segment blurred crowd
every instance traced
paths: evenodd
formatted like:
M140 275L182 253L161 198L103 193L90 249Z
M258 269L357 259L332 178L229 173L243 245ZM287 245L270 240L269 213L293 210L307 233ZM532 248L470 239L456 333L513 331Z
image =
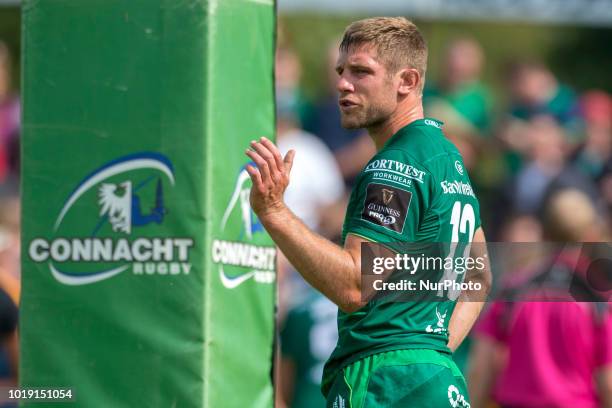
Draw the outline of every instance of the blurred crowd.
M448 44L436 77L427 77L423 98L426 116L444 121L444 132L461 151L480 202L483 225L489 241L532 242L557 239L567 241L608 241L612 216L612 95L600 89L580 92L561 82L542 61L512 60L502 74L506 88L497 98L481 77L487 57L477 40L460 37ZM474 406L548 406L571 407L612 406L612 374L608 379L597 370L612 366L612 324L609 317L592 318L589 311L557 305L510 308L492 304L484 313L473 334L455 355L460 366L468 373ZM283 153L294 148L297 152L286 199L288 206L310 227L331 240L339 241L348 196L355 177L377 150L365 131L341 129L337 101L335 64L338 56L338 42L331 42L320 58L327 58L326 91L317 101L305 97L301 76L304 68L296 52L281 34L276 57L277 144ZM336 307L308 286L280 255L278 268L280 347L278 406L309 407L325 406L319 388L323 365L337 342ZM0 41L0 385L17 383L17 308L19 296L20 206L18 192L19 168L20 101L14 88L11 56L6 45ZM550 392L565 400L557 405L516 399L515 395L541 395ZM538 328L532 328L526 316L539 315ZM559 316L573 316L571 324L559 321ZM573 232L559 236L559 230Z
M604 90L576 91L570 84L562 83L543 62L524 59L510 60L502 76L504 87L502 94L494 92L481 78L487 55L475 38L457 38L448 44L436 77L427 77L423 98L426 116L444 121L444 134L460 149L480 203L483 226L489 242L608 242L612 217L612 96ZM456 361L469 377L474 407L612 407L612 322L609 299L603 299L604 317L596 319L590 309L574 302L515 308L489 304L472 334L455 354ZM308 225L329 239L339 242L346 204L354 178L376 151L366 132L341 129L337 100L335 64L338 54L338 41L331 42L321 58L327 58L326 93L315 101L307 98L302 87L300 58L284 35L280 34L276 58L277 140L282 153L294 148L297 153L285 201ZM280 356L278 406L299 407L325 406L319 388L323 365L336 343L336 307L305 283L281 254L279 258L280 312ZM526 316L539 315L536 328ZM572 322L559 321L569 316Z
M18 192L19 168L20 106L19 98L13 86L12 57L8 47L0 39L0 386L17 385L18 353L17 322L20 287L20 202ZM14 405L4 405L4 401L0 401L1 407Z

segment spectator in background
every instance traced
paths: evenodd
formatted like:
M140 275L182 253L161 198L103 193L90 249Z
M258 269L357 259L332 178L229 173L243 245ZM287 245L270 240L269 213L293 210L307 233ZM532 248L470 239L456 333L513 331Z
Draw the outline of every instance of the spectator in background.
M18 97L12 92L11 65L11 60L8 48L4 43L0 41L0 184L6 183L9 179L11 175L17 174L19 166L18 154L19 150L18 144L20 128L20 106Z
M571 188L578 189L587 195L603 217L605 211L597 188L593 180L581 172L576 167L568 158L571 151L564 131L551 116L542 115L534 117L528 121L527 126L524 130L524 137L530 141L525 156L525 164L515 177L510 195L513 203L511 207L514 212L537 215L542 211L542 206L549 196L560 190Z
M19 345L17 333L18 317L18 310L16 305L9 295L0 287L0 386L10 386L15 387L18 383L18 365ZM8 402L0 399L0 407L4 403Z
M300 86L300 82L302 71L301 64L297 55L291 48L283 46L279 46L276 51L276 61L282 61L282 68L279 70L277 66L275 73L276 93L276 99L277 103L281 103L285 106L289 106L293 113L295 121L301 126L308 121L311 114L312 107L303 93Z
M525 152L526 163L515 177L511 194L513 210L520 213L536 214L539 210L550 185L556 177L560 174L564 167L567 149L566 141L562 130L550 116L538 116L529 120L523 132L523 136L529 143Z
M314 135L305 131L300 127L299 116L299 108L295 103L295 99L286 97L296 88L299 82L301 69L296 55L290 48L281 47L277 50L276 59L276 72L277 144L281 153L285 154L292 149L300 152L294 160L291 176L291 182L285 193L285 202L308 227L316 231L321 231L320 219L323 213L334 207L336 202L343 199L345 191L342 177L337 164L332 154L322 141ZM343 214L338 214L339 219L336 223L340 229L342 222ZM339 234L339 230L331 234Z
M498 260L499 263L495 264L497 270L501 275L505 271L512 272L501 277L505 280L497 283L503 286L507 281L519 278L520 272L524 271L528 272L531 268L536 266L542 260L542 252L540 246L531 244L543 241L543 236L542 225L538 218L530 215L522 214L511 214L502 226L499 232L499 237L501 242L511 243L514 245L499 247L500 253Z
M557 301L527 301L534 292L522 290L515 295L515 304L504 301L494 302L476 327L477 338L472 352L469 382L473 408L486 407L488 399L492 398L503 407L540 408L579 408L612 407L612 310L607 302L578 303L573 301L568 293L558 293ZM576 190L557 191L550 199L544 220L545 239L560 242L605 241L608 235L588 197ZM564 257L578 255L570 252L556 255L546 268L536 269L531 279L554 272L557 279L574 277L574 265L581 265L580 258L576 261ZM584 268L580 266L576 272L581 273Z
M500 240L503 242L527 243L534 242L540 242L542 239L542 227L538 219L532 216L521 214L517 214L509 217L505 224L503 226L500 233Z
M337 76L335 69L339 51L339 41L333 41L328 50L328 54L326 78L327 88L326 94L320 102L315 105L312 120L304 124L306 129L317 135L328 147L332 151L339 166L343 177L347 186L351 186L354 178L362 169L371 157L375 154L376 150L372 141L365 132L359 130L345 129L341 127L340 114L338 102L338 91L336 90Z
M278 49L276 61L277 84L277 144L280 151L283 155L292 149L299 152L294 161L291 177L291 182L285 195L287 205L299 216L310 229L319 230L319 216L320 212L342 198L344 194L344 187L340 172L332 154L322 141L314 135L300 128L298 107L294 102L294 98L285 98L290 92L287 88L294 89L299 80L299 76L294 76L292 84L282 80L291 76L286 72L300 72L299 63L293 51L287 48Z
M505 242L522 243L524 244L542 241L542 231L541 224L538 219L532 216L521 214L513 214L508 217L498 231L496 231L500 241ZM514 247L515 251L512 251L512 256L504 260L504 265L513 269L513 265L520 266L524 266L537 257L532 249L536 249L527 244L520 247ZM474 342L473 337L475 337L471 332L458 349L453 354L453 358L463 373L467 375L470 369L469 364L470 362L469 355Z
M509 149L518 154L525 154L530 148L531 141L525 129L533 118L541 116L551 117L564 131L564 137L570 146L575 146L581 141L582 123L579 114L577 95L568 87L559 83L550 70L540 63L532 62L517 62L510 67L507 79L509 93L511 100L509 110L499 131L499 136L506 144ZM514 171L519 168L521 161L519 156L515 155L509 158Z
M19 304L20 292L20 219L21 215L20 206L20 200L18 196L13 195L0 198L0 286L11 298L15 304Z
M324 407L326 402L320 390L324 364L331 354L337 342L337 307L325 297L314 289L309 287L304 290L306 294L289 312L286 318L281 331L281 345L282 355L280 372L281 386L280 392L286 405L292 408L301 408Z
M535 116L542 115L550 115L562 126L568 131L577 130L580 120L576 94L567 86L559 82L550 70L541 63L533 62L520 62L511 66L509 78L510 84L510 95L512 99L510 114L513 118L528 120Z
M18 377L19 345L17 332L18 310L20 291L20 206L19 197L15 196L0 197L0 386L16 386ZM0 407L11 407L16 406L9 403L4 406L5 401L0 401Z
M302 407L325 406L325 401L320 390L323 366L337 342L337 331L336 322L337 308L332 302L305 283L282 254L278 256L278 271L280 291L279 307L281 326L281 358L279 378L280 388L280 405L287 404L292 407ZM285 193L285 202L310 228L332 238L340 233L344 212L334 212L335 204L344 198L344 185L342 176L333 155L321 140L314 135L301 129L299 123L299 113L293 98L286 97L299 81L299 61L290 48L279 48L276 59L277 85L277 145L283 156L292 149L298 152L293 163L290 184ZM336 230L320 224L324 218L328 224L336 225ZM323 216L324 212L335 214L336 221L331 220L329 215ZM285 81L291 77L292 82Z
M612 97L607 93L600 91L592 91L586 93L581 99L581 110L585 123L586 138L584 144L577 151L573 158L573 164L581 173L596 181L603 201L603 206L608 214L612 213Z
M479 44L474 39L462 38L454 41L448 46L442 66L444 68L441 77L438 82L426 87L424 95L424 104L428 115L440 118L445 124L445 128L449 134L458 134L466 137L477 136L487 136L491 118L492 100L489 90L480 80L481 72L485 61L483 52Z
M444 123L446 136L458 149L462 155L465 167L470 171L472 182L481 202L481 216L490 226L495 224L494 215L488 209L493 207L490 202L497 199L497 186L506 178L502 160L497 159L501 154L495 140L489 139L492 117L493 99L488 87L480 79L486 61L484 53L479 43L471 38L459 38L450 42L445 51L441 67L440 77L435 81L427 81L423 95L424 107L427 116L438 117Z
M585 124L585 140L575 154L572 160L577 169L590 178L594 180L600 180L607 168L612 161L612 98L606 93L602 91L590 91L582 96L580 102L581 114Z

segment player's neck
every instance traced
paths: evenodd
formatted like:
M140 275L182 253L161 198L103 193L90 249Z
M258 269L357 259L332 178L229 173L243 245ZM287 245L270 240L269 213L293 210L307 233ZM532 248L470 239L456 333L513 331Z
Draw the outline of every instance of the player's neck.
M371 127L367 129L370 136L374 142L378 151L380 151L388 140L402 128L415 121L424 118L423 108L421 102L405 108L400 108L390 116L388 120L376 126Z

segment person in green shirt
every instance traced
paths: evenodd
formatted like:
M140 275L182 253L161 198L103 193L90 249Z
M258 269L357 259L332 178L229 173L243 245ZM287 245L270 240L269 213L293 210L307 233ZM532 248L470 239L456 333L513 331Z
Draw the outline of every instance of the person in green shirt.
M326 404L320 391L322 374L325 362L331 353L337 342L337 325L336 321L337 309L334 304L314 289L306 289L300 296L305 295L302 299L290 309L280 331L281 358L279 375L281 386L281 395L289 408L305 408L322 407Z
M338 343L324 369L322 387L328 407L470 407L466 384L451 355L468 333L482 308L483 301L456 301L476 299L483 294L467 290L456 294L444 293L439 301L403 302L368 300L370 288L362 287L361 261L362 244L379 243L390 251L401 252L401 243L449 243L448 254L460 244L465 248L470 242L485 243L484 234L480 225L479 207L459 151L442 135L442 122L423 117L422 98L428 47L414 23L402 17L380 17L357 21L347 27L340 46L340 55L336 66L342 127L366 129L376 145L378 151L358 176L350 198L343 230L342 247L332 243L307 228L284 204L283 194L287 186L295 151L290 151L283 159L272 142L265 138L252 142L245 154L255 163L246 167L252 181L251 206L274 241L303 278L338 306ZM485 290L491 285L488 267L475 272L471 270L466 278L480 283Z
M490 129L493 103L490 91L480 78L485 61L485 55L480 45L476 40L469 38L456 38L449 44L444 57L444 65L440 78L436 81L429 81L427 86L424 90L424 106L427 111L439 117L446 122L447 130L449 126L462 137L487 137Z

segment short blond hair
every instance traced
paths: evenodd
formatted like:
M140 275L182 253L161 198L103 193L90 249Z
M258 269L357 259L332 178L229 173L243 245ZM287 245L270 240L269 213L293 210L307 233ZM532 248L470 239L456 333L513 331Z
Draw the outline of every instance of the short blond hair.
M394 73L404 67L409 67L417 70L422 78L421 86L423 86L426 72L428 51L425 40L415 24L403 17L376 17L361 20L351 23L345 30L340 46L340 52L346 52L355 47L370 44L376 47L377 54L390 73Z
M568 188L555 193L547 200L547 204L545 209L544 224L548 239L561 242L580 242L584 241L588 234L597 228L601 221L594 205L588 196L584 193L578 190Z

